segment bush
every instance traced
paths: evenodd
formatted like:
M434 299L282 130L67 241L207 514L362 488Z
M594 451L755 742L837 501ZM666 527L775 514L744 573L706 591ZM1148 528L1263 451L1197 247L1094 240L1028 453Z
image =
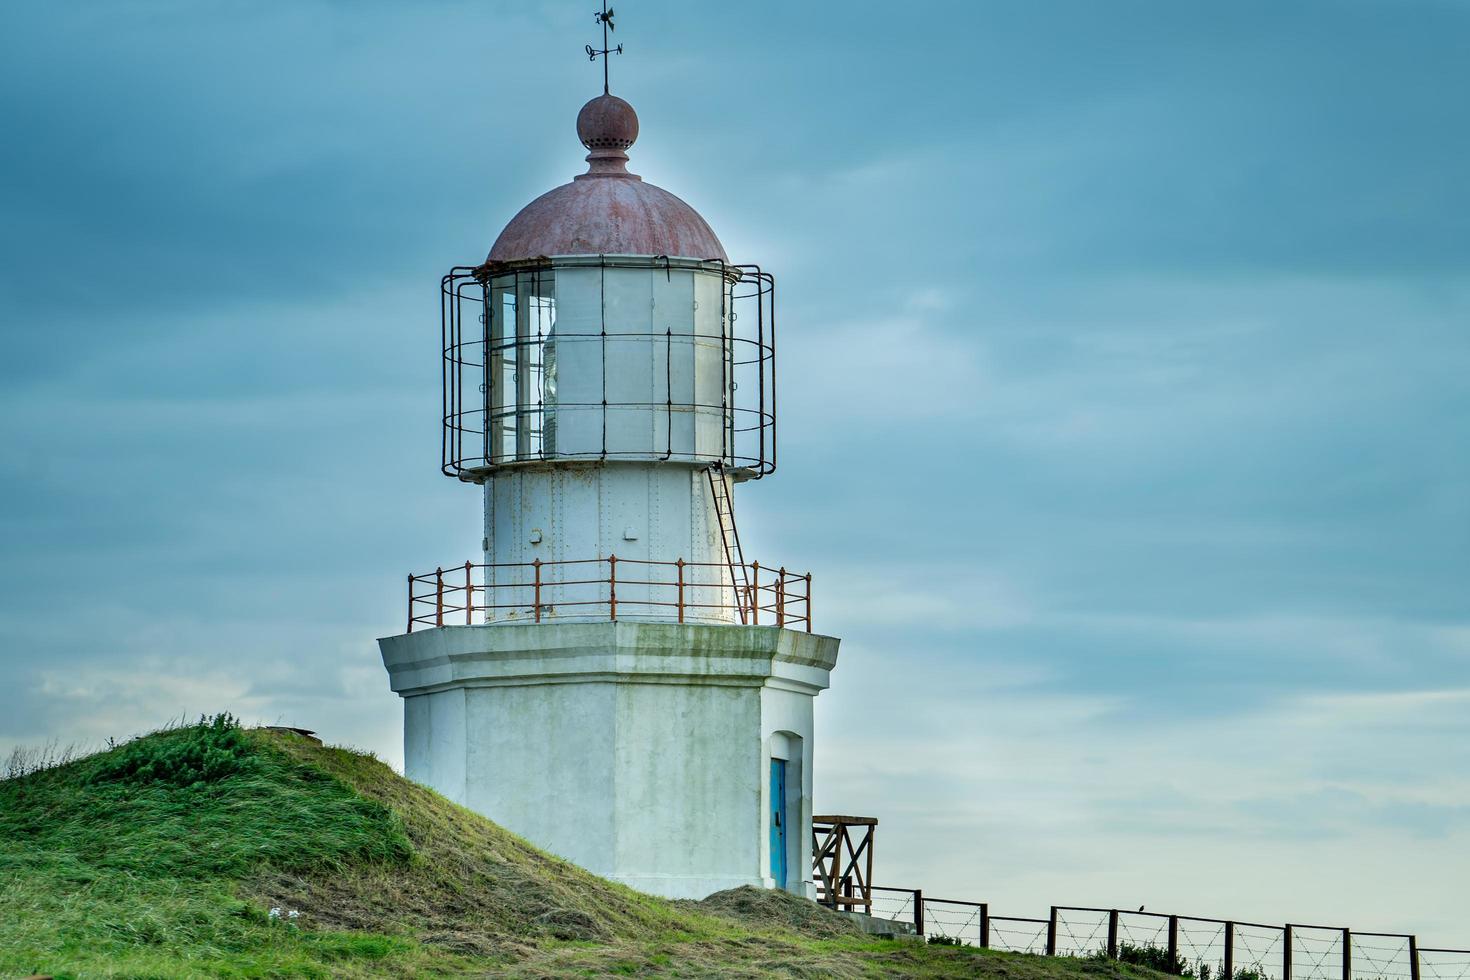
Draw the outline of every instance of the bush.
M1161 972L1179 976L1190 975L1188 965L1177 953L1172 954L1166 949L1148 945L1136 945L1125 941L1118 945L1117 959L1122 962L1145 967Z
M138 739L100 757L88 781L95 784L108 782L161 783L174 786L187 787L211 783L254 770L257 764L256 756L237 720L227 712L209 718L201 717L199 724L167 733L165 737Z
M930 945L943 946L960 946L964 945L961 939L956 936L936 935L927 936L927 942Z

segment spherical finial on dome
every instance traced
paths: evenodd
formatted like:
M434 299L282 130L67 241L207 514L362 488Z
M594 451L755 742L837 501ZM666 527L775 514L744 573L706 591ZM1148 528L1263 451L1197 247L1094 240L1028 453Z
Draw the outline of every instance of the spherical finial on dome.
M590 151L587 157L590 169L582 177L595 175L633 177L627 170L627 150L636 141L639 130L638 118L632 106L623 99L606 93L587 102L577 116L577 132L582 144Z
M579 112L576 125L579 138L588 150L608 149L627 150L636 142L639 130L638 118L632 106L621 98L606 93L587 102Z

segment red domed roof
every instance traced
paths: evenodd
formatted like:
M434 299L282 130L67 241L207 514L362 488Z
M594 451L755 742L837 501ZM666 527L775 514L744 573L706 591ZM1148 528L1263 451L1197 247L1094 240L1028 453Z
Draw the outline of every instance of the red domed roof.
M493 244L487 260L494 262L524 260L544 256L624 254L728 260L718 239L706 221L683 200L627 171L627 150L638 137L637 115L627 101L604 94L585 104L578 116L578 136L588 149L589 171L535 199L514 217Z

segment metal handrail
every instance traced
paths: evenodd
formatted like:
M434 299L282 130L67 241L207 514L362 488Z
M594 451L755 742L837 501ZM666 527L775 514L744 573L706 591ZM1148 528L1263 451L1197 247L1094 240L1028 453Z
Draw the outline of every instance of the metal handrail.
M812 631L811 574L790 572L784 568L763 568L758 561L744 565L750 586L730 581L730 565L720 562L657 561L610 556L603 558L479 564L468 561L461 565L408 576L408 632L423 626L469 625L510 620L540 623L560 609L575 608L578 616L586 616L588 607L606 609L609 621L617 621L620 612L635 618L668 610L673 614L661 616L684 624L688 612L698 615L717 610L730 610L746 623ZM571 579L563 578L561 570L569 566L592 566ZM667 576L659 577L654 569L671 569ZM720 600L710 601L709 590L715 590ZM595 587L596 595L576 590ZM504 590L522 590L506 597ZM624 572L619 566L637 566Z

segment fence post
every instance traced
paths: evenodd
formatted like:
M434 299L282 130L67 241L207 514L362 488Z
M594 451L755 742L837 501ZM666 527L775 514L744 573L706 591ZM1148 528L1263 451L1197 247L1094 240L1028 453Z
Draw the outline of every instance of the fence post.
M1350 928L1343 928L1342 933L1342 980L1351 980L1352 972L1352 936Z
M989 948L990 940L990 927L988 907L988 903L981 903L980 910L980 931L979 942L980 948Z
M616 564L617 560L615 555L610 555L608 560L609 562L609 591L610 619L615 622L617 618L616 579Z
M1119 911L1113 908L1109 913L1107 940L1107 957L1116 960L1118 953Z
M1046 956L1056 956L1058 923L1059 914L1057 906L1053 905L1050 909L1050 913L1047 925L1046 948Z
M1409 940L1410 974L1412 980L1420 980L1420 958L1418 945L1416 936L1410 935Z
M407 632L411 634L414 624L414 595L413 588L415 580L414 575L409 574L407 578L408 584L408 611Z
M1224 946L1223 977L1219 980L1234 980L1235 969L1234 964L1234 921L1227 921L1224 925Z
M921 937L925 935L924 926L924 918L923 897L921 888L914 891L914 916L916 932Z
M465 564L465 593L466 599L465 614L466 618L465 621L466 625L472 625L473 601L472 568L472 563L468 559Z
M813 628L812 625L812 598L811 573L805 574L806 584L806 632L811 633Z
M677 614L678 622L682 624L685 620L685 612L684 599L685 591L684 560L681 558L676 561L677 575Z
M784 605L786 572L783 565L778 572L776 582L776 595L775 599L776 611L776 625L784 628L785 620Z
M1168 921L1167 943L1170 971L1171 973L1178 962L1178 916L1171 914Z
M1291 932L1292 926L1288 923L1283 926L1283 971L1282 980L1291 980L1292 974L1292 937Z
M759 625L760 598L759 593L759 578L760 566L758 561L752 563L752 574L751 583L747 600L751 608L752 620L752 625Z
M443 572L442 568L436 568L436 626L441 627L444 625L443 620L443 593L444 587Z
M534 587L533 599L534 605L534 621L539 623L541 619L541 588L542 584L541 571L542 561L538 558L533 561Z

